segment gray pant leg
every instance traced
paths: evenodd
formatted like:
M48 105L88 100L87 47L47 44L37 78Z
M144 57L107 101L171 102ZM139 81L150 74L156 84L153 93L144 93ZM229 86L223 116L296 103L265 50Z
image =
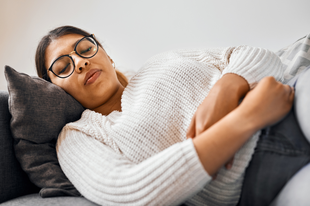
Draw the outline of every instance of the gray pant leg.
M310 203L310 197L309 193L310 189L310 163L305 166L297 173L289 181L281 191L280 193L271 205L274 206L289 206L293 205L298 206L308 206ZM295 114L301 129L305 136L310 143L310 69L309 69L299 76L295 86Z

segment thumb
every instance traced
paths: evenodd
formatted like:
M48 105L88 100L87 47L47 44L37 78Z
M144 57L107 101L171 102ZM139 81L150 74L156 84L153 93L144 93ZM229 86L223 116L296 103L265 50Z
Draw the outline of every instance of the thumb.
M226 170L227 169L231 169L233 165L234 159L234 157L232 157L225 165Z

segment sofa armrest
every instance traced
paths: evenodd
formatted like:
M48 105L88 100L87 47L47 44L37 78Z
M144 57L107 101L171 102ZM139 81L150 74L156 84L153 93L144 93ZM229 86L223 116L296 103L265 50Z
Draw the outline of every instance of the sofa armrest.
M13 140L10 129L10 122L11 116L8 109L8 92L4 91L0 91L0 166L0 203L16 197L32 193L40 191L39 189L30 182L25 172L21 168L15 156L14 151L13 144Z

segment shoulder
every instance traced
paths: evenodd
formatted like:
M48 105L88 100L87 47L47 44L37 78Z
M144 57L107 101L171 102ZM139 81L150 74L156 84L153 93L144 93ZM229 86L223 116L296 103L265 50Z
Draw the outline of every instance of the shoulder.
M94 121L96 121L96 119L99 119L98 115L96 112L86 109L82 114L81 118L78 120L74 122L67 123L62 129L58 137L58 143L70 138L73 136L80 136L87 135L91 133L89 126Z
M237 45L239 46L219 47L201 48L185 49L181 49L166 51L157 54L153 56L146 61L146 63L152 62L158 60L164 60L176 58L184 58L200 56L226 56L226 57L233 53L246 53L250 51L254 51L263 53L267 53L274 54L274 52L264 48L257 47L246 45Z
M81 118L77 121L66 124L62 129L58 137L57 144L57 145L61 145L63 141L64 142L69 142L75 139L83 137L84 138L88 136L92 136L92 134L94 134L93 128L97 126L94 126L93 122L98 122L99 119L100 121L100 114L97 113L93 111L86 109L82 114Z
M120 112L113 112L107 116L101 114L91 110L87 109L82 114L81 118L75 122L69 123L63 128L58 137L57 146L60 146L64 142L73 142L78 140L76 139L83 139L83 141L91 142L89 141L95 142L95 144L102 144L107 146L111 148L118 153L120 152L119 148L111 137L111 126L116 119L120 116Z
M167 62L176 61L189 61L187 60L194 61L205 61L205 59L216 58L220 58L220 59L224 58L228 55L233 51L235 47L215 47L213 48L205 48L181 49L166 51L160 53L155 55L150 58L142 65L141 69L154 65L160 65Z
M178 58L176 57L184 58L200 55L225 54L225 53L233 51L236 47L212 47L208 48L200 48L186 49L182 49L167 51L160 53L150 58L148 61L151 60L159 58Z
M96 112L88 109L86 109L82 114L80 119L74 122L69 122L71 123L66 124L64 128L67 130L73 130L71 129L78 130L83 130L89 125L93 123L99 122L104 118L106 117L101 114Z

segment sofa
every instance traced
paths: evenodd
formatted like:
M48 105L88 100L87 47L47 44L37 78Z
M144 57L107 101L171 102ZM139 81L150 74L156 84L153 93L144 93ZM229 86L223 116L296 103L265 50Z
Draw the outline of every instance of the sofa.
M16 143L15 133L12 129L15 119L11 117L17 114L12 111L12 102L14 97L9 97L9 92L5 91L0 91L0 177L0 204L4 206L12 206L19 205L30 206L43 205L47 206L52 205L75 205L92 206L97 205L78 194L70 195L67 193L53 193L57 195L47 195L42 192L42 187L35 186L41 184L34 184L34 179L29 172L25 170L25 166L21 163L20 159L16 153L15 143ZM291 79L303 70L310 65L310 36L309 34L277 52L283 63L285 71L284 83ZM302 205L306 202L310 203L310 197L307 193L310 189L310 165L307 165L296 174L287 184L272 204L273 206L282 205Z
M0 91L0 160L0 204L6 206L21 206L19 205L28 206L43 206L41 205L49 206L62 205L89 206L93 206L98 205L80 196L78 197L66 196L43 198L39 195L40 188L36 187L29 179L26 173L22 169L14 154L13 141L14 141L11 133L10 126L11 115L9 112L8 103L8 99L9 95L7 91Z

